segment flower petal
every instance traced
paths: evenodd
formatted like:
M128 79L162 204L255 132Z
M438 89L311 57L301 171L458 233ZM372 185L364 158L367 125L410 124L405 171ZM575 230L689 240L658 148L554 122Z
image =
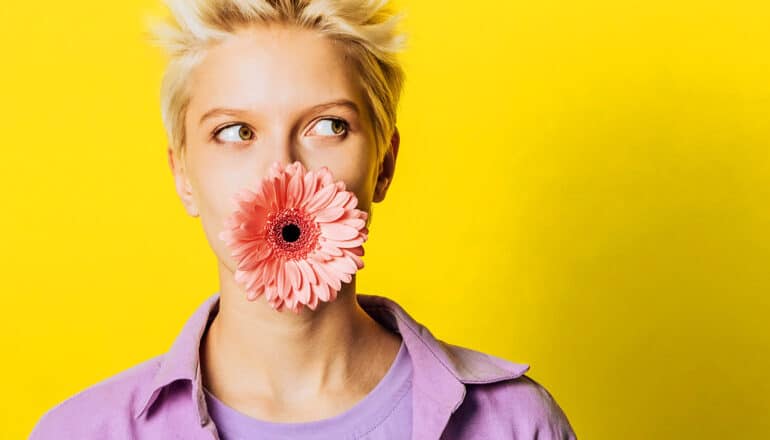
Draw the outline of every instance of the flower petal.
M265 270L266 276L266 281L265 281L267 285L275 287L277 285L278 271L278 267L280 262L276 259L268 259L267 262L267 266Z
M274 161L271 165L268 171L268 176L271 177L277 176L281 171L281 163L278 161Z
M259 286L261 287L254 288L247 290L247 299L250 300L254 300L256 299L263 294L264 290L263 287Z
M328 267L334 268L337 273L352 274L356 272L357 268L356 263L352 259L345 257L336 258L328 263Z
M266 287L265 290L265 296L268 301L271 302L275 300L277 296L277 292L275 288L273 287Z
M333 178L331 172L327 166L323 166L318 169L317 170L317 174L319 179L323 184L324 186L333 183Z
M315 221L321 223L328 223L333 222L337 220L345 214L345 209L341 207L327 207L316 214ZM359 220L357 219L351 219L354 220Z
M230 247L232 251L232 255L247 255L253 253L258 249L262 247L261 244L261 240L236 240L236 242L232 243Z
M263 227L254 227L244 223L237 228L232 230L232 234L231 235L234 240L238 242L261 240L264 234Z
M319 299L318 295L314 294L314 292L311 287L310 290L310 299L307 305L311 310L316 310L319 300Z
M276 189L272 177L271 179L263 181L263 190L265 198L268 204L267 208L272 211L276 211L278 207L276 202L277 200Z
M334 258L334 257L325 251L324 252L323 248L319 248L312 254L312 258L317 261L321 263L323 263L330 260Z
M299 302L306 304L310 301L311 291L310 284L303 280L300 287L297 291L297 297Z
M350 249L351 250L345 249L343 251L346 257L350 259L356 264L357 270L364 268L364 263L360 256L363 255L363 247L358 248ZM355 250L362 250L360 255L352 251Z
M270 247L265 246L257 249L253 252L243 257L243 258L239 263L238 268L245 271L253 270L271 255L272 251Z
M242 271L238 269L236 269L234 273L234 278L238 283L242 283L246 281L246 277L247 275L245 271Z
M253 198L248 200L240 201L238 204L240 212L247 214L247 219L252 220L256 222L263 223L265 218L267 214L267 207L255 203Z
M338 192L329 204L329 206L340 207L344 207L348 203L350 199L353 195L353 193L348 191L344 191L342 192Z
M245 285L246 289L250 289L256 286L263 286L264 284L262 281L265 265L260 265L254 270L249 273L249 277Z
M303 278L307 279L309 284L316 284L319 282L317 278L314 270L311 266L307 260L298 260L297 264L303 275Z
M358 200L356 196L353 194L346 204L343 207L346 209L352 209L356 208L358 204Z
M348 218L350 219L345 219L340 222L346 225L350 226L358 230L362 229L365 225L365 221L363 219L355 218Z
M354 239L358 236L359 232L357 229L343 224L335 223L320 223L321 234L326 238L333 240L342 241Z
M287 206L296 206L296 204L302 200L302 176L298 174L290 175L287 191L287 195L286 202Z
M293 289L299 289L301 282L301 274L299 269L296 265L294 261L289 260L284 263L284 270L286 274L288 280L290 284Z
M270 305L277 311L281 311L283 307L284 301L276 294L278 293L274 293L274 295L273 299L269 301Z
M288 183L287 180L287 175L284 173L280 173L274 180L277 207L278 209L282 208L286 206L287 190Z
M311 213L314 213L327 206L331 202L333 198L336 193L336 187L333 185L326 185L312 197L305 207L306 210Z
M282 264L278 264L278 271L276 275L277 285L277 294L280 298L285 300L289 293L287 293L290 289L289 282L285 268Z
M330 297L330 286L324 282L313 286L312 286L315 293L319 300L324 301L329 301Z
M311 171L304 175L303 180L304 191L302 200L299 204L300 207L304 207L306 204L312 197L315 193L317 189L318 180L316 179L315 174Z
M342 250L338 247L332 245L327 242L322 242L321 247L322 251L331 256L335 257L339 257L343 255L343 254Z
M311 260L313 263L313 267L318 277L322 282L322 284L325 283L337 290L341 289L341 283L339 278L331 268L326 264L313 260Z
M359 235L360 236L350 240L341 241L335 240L325 239L325 242L332 246L340 248L353 248L361 246L365 241L364 237Z
M365 252L365 250L362 245L357 247L355 247L347 249L343 249L343 252L348 252L358 256L364 256Z

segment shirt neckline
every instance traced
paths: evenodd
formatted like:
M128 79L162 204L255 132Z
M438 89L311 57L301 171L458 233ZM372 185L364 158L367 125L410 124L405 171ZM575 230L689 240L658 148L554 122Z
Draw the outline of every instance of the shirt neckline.
M282 438L291 439L300 437L304 440L332 438L344 439L354 439L370 431L386 420L403 398L411 387L412 363L403 338L398 352L387 372L374 388L362 399L349 409L337 415L323 419L306 422L274 422L257 419L240 412L221 401L203 387L209 413L220 431L226 433L229 438L248 438L256 433L267 435L271 438Z

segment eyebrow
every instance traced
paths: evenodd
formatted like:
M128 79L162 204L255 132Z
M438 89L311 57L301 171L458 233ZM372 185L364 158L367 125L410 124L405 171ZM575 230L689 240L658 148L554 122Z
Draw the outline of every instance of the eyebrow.
M347 107L358 115L359 111L358 105L354 102L348 99L343 98L310 107L304 112L307 113L321 111L332 107L341 106ZM246 109L218 107L210 110L203 114L198 122L201 124L207 119L219 115L224 115L237 116L237 115L250 112Z

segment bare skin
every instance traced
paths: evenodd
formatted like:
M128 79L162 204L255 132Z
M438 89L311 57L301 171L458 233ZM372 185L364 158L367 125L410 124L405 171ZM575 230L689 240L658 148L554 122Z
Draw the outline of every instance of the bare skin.
M227 215L235 208L230 195L264 176L273 160L288 163L299 160L309 169L327 166L359 199L359 209L369 211L371 203L383 200L393 177L399 141L398 130L393 135L390 149L381 162L377 160L370 116L355 76L335 43L312 31L274 25L249 28L210 48L191 78L191 99L185 118L186 152L179 158L169 147L168 157L179 195L189 215L200 218L207 238L216 255L220 285L220 309L201 341L201 367L204 386L224 403L249 416L273 422L305 422L331 417L346 411L366 396L386 374L397 354L402 339L372 319L355 300L355 277L339 291L336 301L320 304L314 312L306 308L298 315L290 311L274 311L263 296L249 302L243 288L233 280L236 265L224 243L217 236ZM320 109L314 106L344 100L352 105L339 104ZM210 111L217 108L238 109L226 113ZM334 118L347 122L343 131Z

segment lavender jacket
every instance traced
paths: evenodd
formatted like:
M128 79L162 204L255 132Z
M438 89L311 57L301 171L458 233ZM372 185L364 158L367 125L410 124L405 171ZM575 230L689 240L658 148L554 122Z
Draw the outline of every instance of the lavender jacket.
M368 314L388 328L401 334L413 363L413 417L412 440L495 439L576 440L575 435L565 414L546 389L525 374L529 367L436 339L428 329L416 321L396 302L383 296L357 294L358 302ZM96 384L65 400L47 411L38 421L29 440L90 440L169 439L204 440L219 439L216 428L207 411L199 366L199 344L206 326L218 311L219 295L219 291L205 301L188 320L168 352L152 358Z

